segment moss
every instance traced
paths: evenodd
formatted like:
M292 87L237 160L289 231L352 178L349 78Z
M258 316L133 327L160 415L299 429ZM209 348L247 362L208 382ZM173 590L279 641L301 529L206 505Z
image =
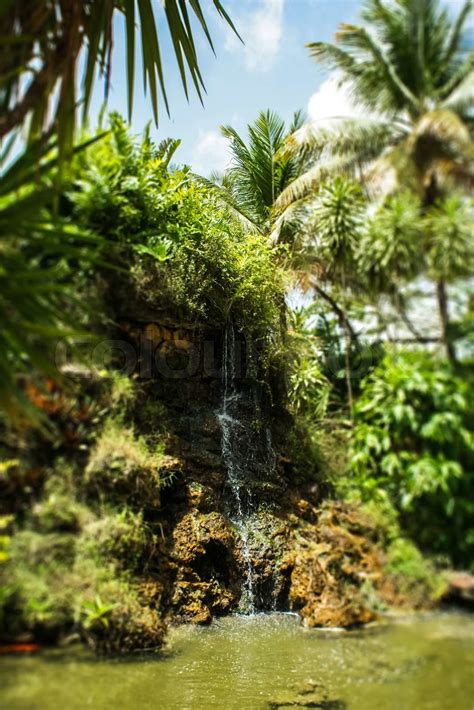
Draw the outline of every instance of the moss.
M128 377L115 371L112 375L110 394L109 396L111 405L115 408L120 407L125 408L133 402L136 394L134 382Z
M160 476L160 467L164 460L163 447L160 446L151 451L144 437L135 435L133 428L115 419L107 419L93 449L85 473L85 482L88 487L96 492L122 495L127 494L136 502L149 506L159 506L161 481Z
M101 560L113 561L123 568L132 571L142 570L153 551L154 539L144 521L142 513L135 513L126 508L119 512L112 511L101 513L100 518L94 520L86 525L78 542L78 553Z
M447 581L443 573L438 570L433 562L423 555L412 541L402 538L397 538L390 545L387 551L387 557L384 572L391 578L396 589L400 596L412 601L415 606L420 606L436 602L447 592Z
M75 617L79 631L88 644L98 651L112 653L131 651L139 649L155 648L161 645L166 630L158 611L144 604L138 588L127 576L117 576L111 567L102 569L102 574L95 579L95 584L86 588L76 600ZM75 571L76 575L81 569L84 574L84 567L80 566ZM110 570L110 573L103 574L105 570Z

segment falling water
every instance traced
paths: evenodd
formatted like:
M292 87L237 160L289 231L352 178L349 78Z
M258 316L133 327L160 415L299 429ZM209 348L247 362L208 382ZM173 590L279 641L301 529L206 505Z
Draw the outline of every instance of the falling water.
M224 336L222 364L223 376L223 392L222 407L217 415L222 433L222 453L227 471L227 478L233 499L231 508L230 517L237 529L242 543L242 549L245 566L245 576L240 607L251 614L255 611L255 598L253 572L249 542L249 526L251 522L251 496L250 491L246 485L246 476L249 459L252 455L252 449L249 445L247 427L239 416L239 411L242 400L242 395L236 388L236 365L235 334L233 326L231 322L227 327Z

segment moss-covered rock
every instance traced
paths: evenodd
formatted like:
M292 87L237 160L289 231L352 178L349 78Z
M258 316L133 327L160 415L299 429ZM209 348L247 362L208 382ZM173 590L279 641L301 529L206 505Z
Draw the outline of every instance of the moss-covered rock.
M228 613L237 606L240 593L242 558L232 526L222 513L214 512L207 514L189 512L182 517L173 530L173 545L170 555L170 565L174 573L174 582L171 600L171 607L179 618L197 623L208 623L214 615Z

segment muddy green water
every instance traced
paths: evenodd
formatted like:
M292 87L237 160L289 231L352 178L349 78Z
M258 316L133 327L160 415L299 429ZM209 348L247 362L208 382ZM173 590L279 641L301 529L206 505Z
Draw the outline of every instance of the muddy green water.
M317 688L316 695L340 702L324 706L352 710L474 710L474 617L460 614L441 614L399 620L359 631L335 632L302 629L294 616L273 614L253 617L231 617L218 621L208 628L182 627L171 634L169 649L158 654L109 660L98 660L82 650L45 652L31 657L3 657L0 661L0 709L5 710L112 709L209 710L255 710L272 707L273 702L302 701L308 702L316 697L303 692L320 683L325 689Z

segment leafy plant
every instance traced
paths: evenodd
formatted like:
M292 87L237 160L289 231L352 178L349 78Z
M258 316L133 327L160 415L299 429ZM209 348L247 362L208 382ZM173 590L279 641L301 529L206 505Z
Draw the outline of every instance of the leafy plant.
M398 587L398 593L404 595L416 602L417 596L421 603L432 602L437 602L447 590L447 583L444 574L428 559L424 556L411 541L398 536L390 544L387 551L387 557L384 572L391 577Z
M287 127L283 119L273 112L268 110L261 112L255 121L247 126L248 136L247 141L230 125L220 127L222 135L228 140L230 163L222 176L215 175L209 180L201 180L210 187L234 217L238 219L247 231L268 234L273 242L283 242L296 239L297 231L302 228L302 216L305 205L298 205L281 220L274 212L273 207L278 196L302 170L302 161L300 157L281 153L287 137L302 126L304 119L302 111L295 112L291 125Z
M186 167L170 167L170 159L179 144L175 141L153 145L147 128L140 142L129 134L123 120L115 114L111 118L111 133L101 144L93 147L88 155L77 159L75 185L70 195L78 222L114 245L109 257L130 273L130 280L121 272L119 285L112 275L104 279L113 283L115 304L122 293L129 302L131 287L135 296L147 303L167 307L184 320L198 319L224 325L230 317L239 328L258 338L277 328L282 297L281 271L274 266L278 251L272 249L263 235L253 234L246 236L241 226L223 207L218 197L197 181Z
M425 549L450 555L457 564L471 564L474 542L472 493L473 489L474 443L471 414L471 394L468 383L457 376L448 364L424 353L403 352L397 355L388 355L366 380L356 406L351 465L355 476L354 483L359 489L364 500L376 499L382 494L387 495L397 511L404 526Z
M0 177L0 251L2 258L0 269L0 316L2 323L0 361L0 406L11 416L26 415L34 418L35 411L19 382L18 376L27 372L36 377L36 385L41 387L41 376L47 375L55 379L61 378L51 354L52 345L61 337L67 339L81 328L71 328L70 322L71 314L77 304L72 286L73 278L76 291L82 274L100 261L100 245L96 237L64 215L60 216L56 208L58 195L56 183L58 168L57 143L52 139L30 144L7 168ZM84 150L100 136L85 141L77 147L76 153Z
M324 419L327 412L331 390L331 385L323 373L321 366L321 350L322 344L319 338L315 336L308 324L310 316L303 310L290 312L289 340L285 345L289 358L289 383L288 394L290 406L294 412L308 418L315 428L316 423Z
M97 625L102 626L106 629L108 629L110 624L109 617L112 611L117 607L117 603L105 603L97 593L93 601L84 600L79 610L79 616L85 629L89 630L90 629Z
M161 25L154 11L154 3L150 0L104 1L70 0L66 3L56 0L21 0L2 3L0 12L2 45L8 47L8 52L3 51L0 66L0 92L1 100L0 139L30 119L30 133L35 136L50 128L57 131L63 149L72 146L77 103L83 102L83 114L86 118L97 73L104 79L106 98L109 90L114 45L113 28L118 14L122 16L126 32L126 77L129 118L132 114L135 75L136 41L138 35L144 84L149 91L154 117L158 121L158 96L161 89L165 107L169 110L165 84L165 73L160 50ZM188 73L200 99L204 85L199 68L192 24L194 20L212 48L212 40L200 0L168 0L161 10L170 33L184 91L188 95ZM78 91L76 83L79 56L84 56L84 71L83 92ZM212 0L212 6L230 27L235 29L220 0Z

